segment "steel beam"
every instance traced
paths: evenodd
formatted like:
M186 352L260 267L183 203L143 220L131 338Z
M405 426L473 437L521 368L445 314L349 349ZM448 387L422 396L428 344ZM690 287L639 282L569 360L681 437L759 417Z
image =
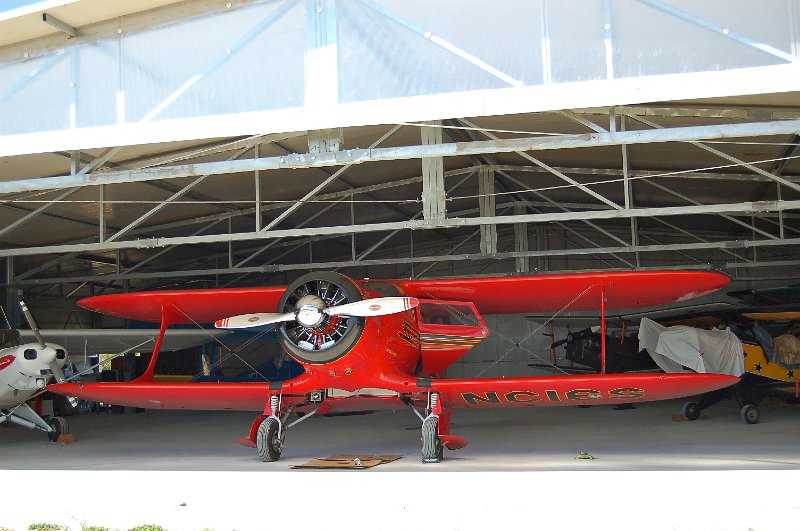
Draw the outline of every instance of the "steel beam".
M796 191L800 192L800 185L787 180L780 176L762 169L752 164L743 161L709 146L707 146L700 142L690 141L691 144L701 149L716 155L737 165L745 168L758 174L778 182ZM654 123L641 117L632 117L635 119L655 129L663 130L663 126Z
M579 189L613 208L621 208L617 204L609 200L603 196L564 174L554 168L535 158L527 153L520 151L516 151L520 156L553 174ZM483 134L495 141L499 141L499 137L487 131L483 130ZM469 121L464 119L462 122L473 127L478 127ZM604 134L601 129L597 134Z
M224 161L151 168L95 172L91 175L61 176L0 182L0 194L107 184L114 184L196 176L206 174L252 173L257 170L272 170L336 166L374 162L440 157L562 149L568 149L666 142L684 142L736 137L793 134L800 130L800 119L768 122L680 127L667 129L539 137L451 143L423 146L406 146L366 149L355 149L323 154L297 154L251 160Z
M148 273L95 275L75 277L68 279L62 277L21 280L14 282L18 286L61 284L68 282L106 282L114 280L177 278L249 273L260 274L291 271L314 270L404 264L419 264L448 261L458 262L463 261L474 262L484 260L513 260L524 257L528 258L547 259L551 257L581 256L595 254L613 254L629 252L670 252L700 250L764 248L774 246L779 243L772 240L757 240L755 241L729 241L701 243L641 245L635 248L625 247L609 247L590 249L549 249L524 252L506 252L493 255L473 254L403 257L399 256L383 259L356 261L351 260L294 264L280 264L236 269L220 268L200 270L189 270L165 271ZM756 267L770 267L770 262L751 263L727 262L716 266L730 269ZM709 264L703 263L695 266L678 265L673 267L659 266L656 269L708 269ZM800 238L783 241L780 245L800 245ZM781 267L789 263L796 265L797 261L775 261L776 267Z
M731 30L730 28L720 26L688 12L679 9L673 6L659 0L638 0L639 2L657 10L712 32L724 38L727 38L774 56L790 63L798 62L798 58L781 50L767 44Z
M516 223L514 226L514 240L515 242L514 251L520 253L525 253L529 251L528 230L528 225L525 223ZM529 257L520 257L515 259L515 271L519 273L526 273L530 271L529 262ZM521 203L515 203L514 210L515 215L524 215L526 212L526 206Z
M446 218L446 209L444 179L444 166L443 157L432 157L422 159L422 195L423 217L427 220ZM442 144L443 139L441 125L441 120L428 123L420 129L421 135L422 146L437 146Z
M496 206L494 190L494 171L486 167L480 169L478 173L479 185L479 195L478 199L479 207L479 215L482 217L496 217ZM480 226L480 249L482 253L492 254L497 252L497 227L493 224Z
M305 204L310 199L327 186L334 181L352 166L352 164L346 164L335 172L330 175L321 183L299 200L265 226L260 232L264 232L268 231ZM380 144L401 128L401 125L396 125L390 130L373 143L370 149Z
M800 110L792 107L770 107L772 108L720 105L673 106L655 105L624 105L615 107L619 113L626 114L630 116L643 116L677 118L705 118L735 120L777 120L800 119ZM571 111L576 114L587 115L607 115L608 107L593 107L591 108L575 109Z
M535 223L611 219L622 219L659 216L673 216L734 213L745 214L800 209L800 200L782 200L693 206L643 208L573 212L566 212L470 218L449 218L438 220L423 220L326 227L317 227L306 229L289 229L254 232L184 237L149 238L130 241L58 245L12 249L0 249L0 257L122 249L135 249L156 248L178 244L224 243L230 241L253 241L280 238L316 235L338 236L355 233L392 231L397 229L422 230L443 229L494 224Z
M12 231L20 226L42 214L51 206L71 195L79 190L78 187L64 191L55 198L49 201L35 210L29 213L12 223L0 229L0 237Z

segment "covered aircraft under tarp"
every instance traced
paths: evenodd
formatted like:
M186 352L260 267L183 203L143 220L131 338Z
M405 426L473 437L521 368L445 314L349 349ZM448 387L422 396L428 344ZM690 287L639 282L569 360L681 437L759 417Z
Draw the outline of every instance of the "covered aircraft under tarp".
M689 369L693 372L726 374L739 377L744 373L744 352L741 341L729 330L704 330L682 325L665 327L645 317L640 321L639 338L640 349L645 348L661 369L668 373L685 372Z

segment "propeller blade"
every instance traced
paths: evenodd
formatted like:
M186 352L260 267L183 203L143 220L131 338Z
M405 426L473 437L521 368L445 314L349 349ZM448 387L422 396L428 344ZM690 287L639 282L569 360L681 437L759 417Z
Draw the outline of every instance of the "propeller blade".
M350 316L363 317L387 315L402 312L418 306L419 302L416 298L410 297L383 297L379 298L367 299L343 305L330 307L323 310L323 312L330 316Z
M280 322L291 321L295 319L295 313L286 313L282 314L276 313L253 313L239 315L219 320L215 322L215 327L221 329L242 329L255 327L259 327Z
M20 300L19 304L28 323L39 343L42 349L46 348L46 344L39 330L31 313L24 302Z

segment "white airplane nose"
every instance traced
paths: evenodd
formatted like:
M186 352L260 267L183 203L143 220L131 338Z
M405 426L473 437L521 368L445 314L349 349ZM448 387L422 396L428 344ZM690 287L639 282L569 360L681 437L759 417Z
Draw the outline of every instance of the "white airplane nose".
M53 362L57 362L62 368L66 361L66 353L63 348L48 345L43 348L38 345L29 344L19 347L17 358L23 366L31 370L38 372L37 368L49 368Z

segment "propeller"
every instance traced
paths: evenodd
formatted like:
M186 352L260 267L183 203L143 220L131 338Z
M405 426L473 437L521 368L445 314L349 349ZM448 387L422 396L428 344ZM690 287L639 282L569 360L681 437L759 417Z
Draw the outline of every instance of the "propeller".
M20 301L20 306L25 317L38 342L42 350L48 347L33 317L26 304L22 301ZM68 382L61 365L54 359L49 365L55 380L59 383L64 383ZM71 396L67 398L72 407L77 407L77 399ZM68 357L65 363L69 363Z
M315 328L325 321L326 317L340 316L345 317L363 317L380 316L403 312L417 306L420 302L414 297L384 297L368 299L342 305L326 307L325 301L316 295L307 295L298 300L296 305L297 311L285 313L255 313L239 315L216 321L214 327L224 329L241 329L259 327L277 323L294 321L307 328Z

